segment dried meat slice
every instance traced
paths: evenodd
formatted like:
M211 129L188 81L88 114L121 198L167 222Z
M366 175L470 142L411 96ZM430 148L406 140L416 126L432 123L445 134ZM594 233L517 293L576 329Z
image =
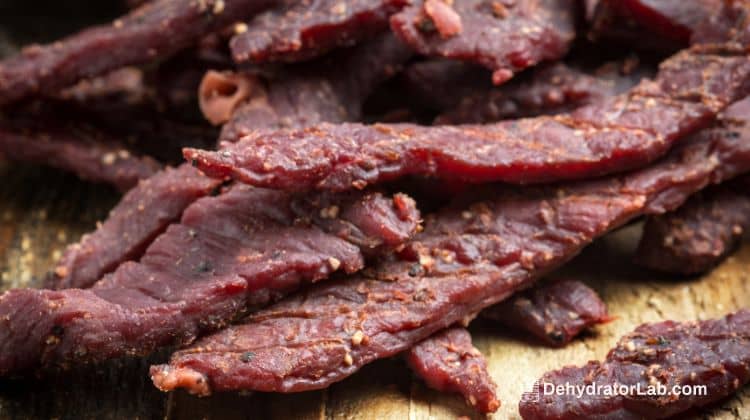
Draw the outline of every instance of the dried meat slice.
M451 327L419 343L406 352L406 360L412 370L432 388L442 392L453 392L461 394L466 399L467 403L482 413L488 413L495 412L500 406L500 402L496 396L496 385L489 374L486 361L481 353L473 346L470 333L463 327Z
M362 105L371 92L381 83L395 74L398 70L414 53L391 34L384 34L353 49L315 63L270 81L265 88L257 78L248 77L244 79L249 87L250 99L244 104L239 106L222 130L220 141L234 142L251 132L262 129L299 128L322 122L334 123L360 120ZM240 91L231 88L230 92Z
M672 51L686 46L690 41L693 32L705 23L705 17L722 7L723 0L696 0L692 1L670 0L599 0L592 19L591 36L619 42L639 48L651 49L661 51Z
M715 267L735 250L746 232L750 229L750 177L746 176L727 185L722 185L693 197L683 206L673 212L648 219L634 259L637 263L648 268L674 274L691 275L703 273Z
M156 237L162 233L171 223L178 221L184 209L196 200L209 194L220 186L221 181L209 178L187 164L174 169L167 168L142 181L125 195L110 213L107 218L94 232L84 235L79 242L68 246L56 266L54 272L47 282L47 287L52 289L87 288L127 260L137 260Z
M13 161L28 162L46 165L74 173L83 180L112 185L121 191L126 191L133 187L141 180L149 177L160 169L161 165L150 157L136 155L120 141L92 127L75 123L61 125L46 121L31 120L21 121L5 121L0 118L0 156Z
M442 0L420 0L402 10L391 18L391 27L396 34L419 53L425 55L457 59L481 64L493 71L492 79L495 84L500 84L512 78L515 73L543 61L559 59L567 53L575 36L576 2L568 0L534 0L520 1L458 0L449 3Z
M281 0L157 0L143 5L110 24L88 29L49 45L28 47L20 54L0 61L0 104L5 104L35 94L55 94L59 90L74 84L82 79L97 76L124 66L144 63L168 56L189 46L200 37L240 20L246 19L269 6L276 4Z
M417 230L419 215L413 200L400 194L389 197L373 192L326 196L295 197L285 193L236 184L219 196L202 198L186 209L179 224L173 224L151 244L139 262L125 262L89 289L45 290L13 289L0 296L0 375L23 373L39 367L65 366L127 355L144 355L164 346L189 344L197 335L223 327L249 309L277 299L305 283L319 281L337 272L351 273L364 267L364 253L374 251L376 247L394 247L408 239Z
M647 69L639 67L629 60L620 63L612 62L604 65L592 72L587 72L562 63L557 63L535 69L526 77L522 76L504 85L481 91L476 91L462 98L459 103L436 118L435 124L478 124L495 122L503 119L531 117L542 115L552 115L568 112L578 107L601 101L607 98L624 92L632 88L649 74Z
M483 317L497 321L508 327L527 332L551 346L563 346L569 343L583 331L595 325L612 321L605 304L595 291L580 281L564 279L540 285L487 309L482 312Z
M678 140L710 124L718 113L750 92L750 62L745 54L725 51L724 47L708 48L701 46L680 53L662 63L656 79L643 81L628 92L565 114L499 122L495 124L427 127L408 124L323 124L302 129L252 133L218 151L185 150L184 155L208 175L222 178L227 176L253 185L290 190L346 190L395 179L408 175L424 175L471 182L504 181L514 183L533 183L585 178L637 168L663 155Z
M653 419L670 418L684 412L718 401L735 392L742 385L750 382L750 311L742 310L722 318L695 322L681 322L669 321L642 325L620 339L603 362L592 361L581 367L567 367L546 373L536 384L533 391L524 395L518 407L522 418L528 420L595 418L602 419ZM559 385L584 386L592 383L605 389L616 387L621 391L618 395L584 392L581 397L569 394L551 394L543 390Z
M278 7L257 16L246 25L242 25L240 31L231 40L230 45L234 59L237 63L252 62L256 63L273 62L293 62L315 58L335 48L350 46L381 33L387 29L389 16L407 4L409 0L287 0Z
M624 175L582 182L543 187L493 186L464 198L425 221L424 230L400 252L400 259L381 263L356 276L311 287L249 317L242 323L205 337L192 346L174 354L168 364L151 367L152 380L162 391L183 388L198 394L227 390L251 390L275 392L294 392L324 388L355 373L362 365L403 352L431 335L505 299L567 262L595 239L636 218L672 210L684 202L688 196L711 183L726 180L750 169L750 143L745 136L729 135L733 132L708 130L683 143L656 165Z

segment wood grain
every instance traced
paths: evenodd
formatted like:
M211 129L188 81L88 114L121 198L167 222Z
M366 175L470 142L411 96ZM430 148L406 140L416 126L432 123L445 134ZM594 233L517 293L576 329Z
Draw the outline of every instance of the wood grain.
M148 363L167 359L166 351L147 360L123 360L35 379L0 381L0 418L63 418L271 419L454 419L460 416L478 418L459 397L439 393L428 389L410 373L399 358L373 363L351 378L322 391L291 395L256 394L252 395L223 394L201 399L182 393L162 394L152 387L147 375ZM598 290L618 319L564 349L549 349L488 323L476 322L471 327L477 347L487 356L491 373L498 385L503 406L493 419L517 418L517 400L544 371L568 364L581 364L590 359L601 359L619 336L643 322L671 319L685 320L710 318L750 305L750 246L746 246L709 275L693 279L671 278L637 268L629 262L641 228L637 224L598 241L557 275L581 279ZM117 200L117 194L108 188L84 183L71 176L53 170L21 165L0 164L0 270L3 290L13 287L37 287L66 243L75 241L104 217ZM719 419L750 419L750 390L747 386L741 393L718 406L700 412L694 418Z

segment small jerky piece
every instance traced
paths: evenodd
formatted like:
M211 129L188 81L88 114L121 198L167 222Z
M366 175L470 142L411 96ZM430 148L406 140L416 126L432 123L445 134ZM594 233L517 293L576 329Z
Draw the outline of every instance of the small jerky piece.
M391 34L383 34L354 48L313 63L306 64L304 68L296 68L276 79L270 80L267 87L263 86L256 77L246 76L245 80L251 85L252 95L247 103L239 107L222 130L220 141L234 142L245 135L261 129L299 128L322 122L339 122L361 120L362 105L371 92L381 83L396 73L400 67L413 55L412 51Z
M458 59L480 64L494 71L492 79L495 84L500 84L510 79L516 73L542 61L558 59L566 54L575 36L576 1L567 0L535 0L519 1L497 0L455 0L450 7L444 0L429 0L425 2L416 1L391 18L391 26L395 33L418 52L424 55Z
M28 47L20 54L0 61L0 104L8 103L35 94L55 94L58 90L74 84L81 79L98 76L124 66L144 63L168 56L189 46L200 37L240 20L248 18L270 5L277 4L281 0L155 0L136 9L110 24L88 29L49 45Z
M563 346L569 343L580 333L586 329L597 324L609 322L612 318L608 314L606 306L595 291L579 281L571 280L560 280L542 284L483 311L482 315L486 318L498 321L506 326L528 332L540 339L545 343L552 346Z
M283 4L274 9L257 16L240 30L231 40L230 45L234 59L240 63L248 61L257 63L270 62L295 62L318 57L335 48L350 46L380 33L387 29L389 16L407 4L408 0L286 0Z
M592 361L581 367L567 367L546 373L536 384L533 392L524 394L518 409L523 419L531 420L595 418L600 419L653 419L670 418L684 412L716 402L730 395L750 381L750 311L742 310L719 319L684 323L672 321L641 325L632 332L622 337L603 362ZM584 386L592 383L599 387L627 387L634 391L613 395L604 393L595 395L584 393L582 397L571 394L543 394L544 386ZM706 386L706 394L675 391L677 387ZM666 394L649 393L648 389L662 386Z
M421 175L472 182L503 181L513 183L534 183L586 178L638 168L665 154L676 141L706 126L727 106L750 93L750 62L745 55L696 47L679 53L661 64L657 77L653 80L645 80L627 92L565 114L499 122L494 124L453 126L419 126L411 124L323 124L302 129L252 133L218 152L185 149L184 155L208 175L221 178L228 177L258 186L290 190L346 190L396 179L408 175Z
M336 272L351 273L364 267L364 256L359 245L362 236L376 235L366 243L394 244L391 238L407 238L417 230L419 216L413 201L401 196L390 198L377 193L357 193L323 201L320 196L294 197L286 193L236 184L218 196L201 198L185 210L180 223L172 225L151 244L139 262L125 262L89 289L46 290L13 289L0 296L0 375L23 373L38 367L66 366L128 355L145 355L162 346L190 344L197 335L221 328L248 310L277 299L307 282L319 281ZM320 227L314 221L324 212L327 218L342 218L342 222Z
M425 381L428 386L442 392L453 392L461 394L466 399L467 403L482 413L488 413L495 412L500 406L500 402L496 396L496 385L487 371L487 362L481 353L473 346L470 333L464 327L451 327L421 342L409 350L406 354L406 359L409 365L416 374Z
M248 317L244 322L201 339L197 344L174 354L169 364L151 367L152 381L162 390L185 388L195 393L229 390L251 390L275 392L294 392L324 388L355 373L362 365L403 352L433 334L509 297L570 260L593 240L643 215L662 213L680 206L688 196L710 183L726 180L750 169L750 133L738 136L734 130L716 129L699 134L672 151L665 159L650 167L622 175L588 181L542 187L489 186L483 192L477 187L471 196L458 198L456 203L427 219L423 231L399 253L400 260L386 261L367 269L360 275L316 285Z
M535 69L528 75L523 75L506 84L490 89L474 92L461 100L457 107L438 116L435 124L477 124L495 122L503 119L531 117L542 115L552 115L570 111L578 107L597 102L630 89L647 76L647 70L631 70L626 63L608 63L591 73L571 67L563 63L557 63Z
M94 182L110 184L121 191L126 191L136 185L139 180L147 178L159 170L162 166L150 157L136 155L120 141L90 126L75 123L65 124L57 124L50 121L31 119L4 121L0 117L0 155L10 160L37 163L72 172L82 179Z
M207 177L186 163L175 169L168 168L141 182L127 193L111 212L104 223L98 226L94 232L84 235L78 243L68 246L47 285L51 289L84 288L90 287L104 275L114 270L123 262L138 259L154 239L164 231L170 223L178 221L184 209L197 199L211 193L222 182Z
M708 271L717 265L737 248L745 232L750 229L750 177L746 176L741 179L715 188L693 197L683 206L671 213L649 218L645 226L635 259L638 264L649 268L674 274L691 275L698 274Z
M701 25L705 23L706 18L717 10L721 9L723 0L695 0L691 1L673 0L601 0L596 7L592 22L591 37L617 41L634 47L666 51L675 50L686 46L689 42L694 31Z

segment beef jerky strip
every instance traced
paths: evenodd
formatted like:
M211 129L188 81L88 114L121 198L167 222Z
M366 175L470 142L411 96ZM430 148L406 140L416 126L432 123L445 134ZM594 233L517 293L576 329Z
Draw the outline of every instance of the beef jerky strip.
M122 191L126 191L136 185L139 180L147 178L159 170L161 165L150 157L138 156L133 153L121 142L90 126L72 124L58 125L53 123L30 120L24 122L16 121L4 121L0 117L0 155L10 160L43 164L74 173L82 179L94 182L110 184Z
M418 52L424 55L451 58L478 63L493 71L492 79L495 84L500 84L512 78L515 73L545 60L559 59L566 54L575 36L576 2L569 0L538 0L518 1L458 0L449 3L441 0L416 1L391 18L391 26L395 33Z
M691 198L684 206L669 214L649 218L644 228L644 232L636 253L636 262L645 267L674 274L693 275L708 271L717 265L737 248L745 232L750 228L750 177L746 176L728 185L722 185Z
M406 359L409 365L416 374L425 381L428 386L439 391L460 393L472 407L483 413L495 412L500 406L500 402L496 396L496 385L487 371L487 363L482 354L473 346L470 333L463 327L451 327L423 341L410 349L406 354Z
M233 142L256 129L298 128L322 122L339 122L360 120L362 105L371 92L382 82L397 72L400 66L412 56L411 50L390 34L384 34L354 48L302 68L293 69L291 73L270 81L266 89L256 80L244 78L252 92L246 104L239 106L222 130L220 140ZM229 80L230 86L238 85L235 81ZM235 92L240 90L230 88L229 92Z
M70 289L58 291L27 289L13 289L0 296L0 375L20 373L39 367L62 366L128 355L145 355L162 346L189 344L198 335L220 328L252 307L277 299L305 282L319 281L338 271L349 273L363 268L363 254L384 246L393 247L407 240L416 229L419 215L412 200L400 194L389 198L377 193L361 193L328 197L324 195L296 198L282 192L235 184L226 192L215 197L204 197L186 209L179 224L173 224L151 244L139 262L126 262L89 289Z
M230 45L234 59L240 63L250 61L257 63L266 62L292 62L310 59L321 55L337 47L345 47L374 36L387 29L389 16L408 3L407 0L287 0L278 7L257 16L247 25L241 25L239 33L231 40Z
M519 405L519 412L525 420L596 418L601 419L652 419L669 418L692 409L710 404L732 394L742 385L750 381L750 311L742 310L722 318L696 322L681 322L669 321L642 325L620 339L603 362L592 361L581 367L567 367L546 373L535 385L533 395L525 394ZM574 386L584 386L591 383L604 387L640 387L641 393L632 392L614 396L606 394L594 395L586 393L581 397L566 394L545 395L543 391L545 385L570 384ZM706 395L675 392L675 387L702 386L706 387ZM647 395L646 389L662 385L667 395Z
M425 228L400 254L402 260L381 263L356 276L312 287L248 317L246 321L201 339L196 344L173 355L169 364L151 367L152 381L162 390L185 388L196 394L227 390L293 392L324 388L351 375L365 364L405 351L429 336L503 300L567 262L597 238L643 215L661 213L677 208L691 194L714 182L720 182L750 169L750 133L745 126L704 131L677 147L663 160L650 167L619 176L555 186L523 188L501 185L474 192L480 201L467 197L425 221Z
M563 63L557 63L535 69L527 77L521 76L507 84L490 89L475 92L463 98L455 108L441 114L436 120L435 124L476 124L494 122L504 119L530 117L541 115L552 115L570 111L578 107L597 102L630 89L647 76L647 69L631 69L632 63L627 61L623 63L608 63L591 73L571 67Z
M595 291L579 281L571 280L561 280L542 284L483 311L481 315L486 318L498 321L506 326L527 332L551 346L563 346L569 343L579 334L586 329L597 324L609 322L612 318L608 314L606 306Z
M46 286L53 289L86 288L92 285L104 275L116 269L122 262L139 258L154 239L164 231L170 223L178 221L184 209L197 199L211 193L222 182L206 177L194 168L184 164L175 169L168 168L141 182L126 194L110 213L105 221L94 232L84 235L78 243L68 246Z
M663 155L676 141L709 124L724 107L750 93L750 62L745 55L715 54L697 49L684 51L663 62L656 79L643 81L628 92L565 114L479 125L423 127L411 124L322 124L304 129L253 133L219 151L184 150L184 155L208 175L222 178L228 176L253 185L291 190L347 190L411 175L425 175L472 182L502 181L514 183L532 183L584 178L637 168Z
M691 1L671 0L600 0L597 5L593 18L591 33L591 37L617 41L630 46L661 51L672 51L683 47L688 44L693 33L704 21L706 16L721 8L723 0L695 0Z
M49 45L28 47L20 54L0 61L0 104L7 103L38 93L51 94L84 78L97 76L124 66L143 63L172 54L188 46L202 36L240 20L249 18L266 7L277 3L281 0L157 0L143 5L110 24L88 29Z

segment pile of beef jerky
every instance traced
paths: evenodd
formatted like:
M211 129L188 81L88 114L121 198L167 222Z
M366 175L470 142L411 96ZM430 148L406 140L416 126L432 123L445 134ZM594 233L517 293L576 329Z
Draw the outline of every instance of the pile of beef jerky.
M551 346L564 346L589 327L614 319L595 292L575 279L544 279L596 239L633 220L647 219L636 262L678 275L706 272L731 253L750 224L750 89L750 1L560 0L154 0L127 2L130 12L109 24L92 27L48 45L31 45L0 63L0 156L50 165L117 188L125 194L102 224L68 248L48 277L46 289L12 289L0 296L0 376L15 376L127 356L143 356L170 345L179 348L165 364L151 367L153 385L165 391L182 388L202 397L218 391L296 392L327 387L375 360L400 355L431 388L459 393L480 412L494 412L500 405L487 366L465 327L477 316L518 329ZM750 381L750 311L743 310L719 319L692 323L666 322L643 325L622 339L603 361L546 373L539 383L708 385L708 395L547 397L525 398L518 407L524 419L665 418L720 400Z

